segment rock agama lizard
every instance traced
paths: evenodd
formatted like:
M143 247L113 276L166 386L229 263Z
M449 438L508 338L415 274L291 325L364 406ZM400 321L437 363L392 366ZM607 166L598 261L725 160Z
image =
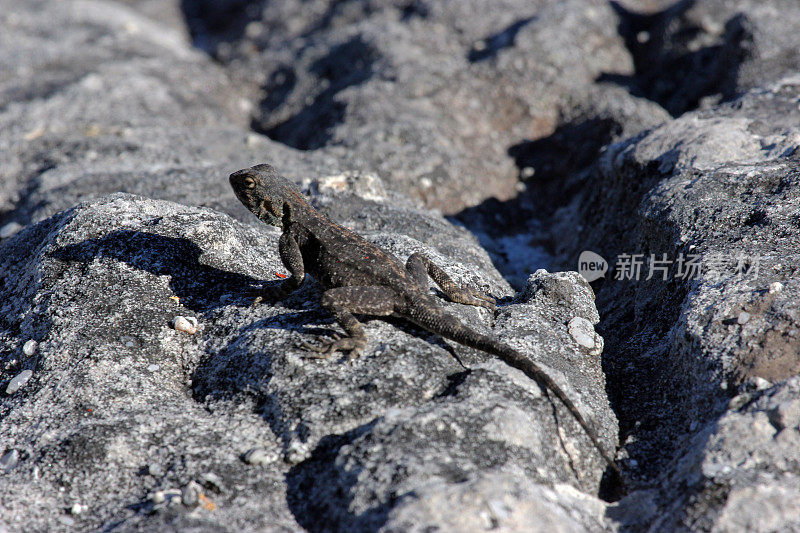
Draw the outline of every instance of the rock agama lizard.
M601 445L595 431L561 387L534 362L498 339L473 330L445 310L436 297L429 292L428 275L432 278L451 301L495 310L495 299L474 289L459 286L440 268L419 252L412 254L404 266L400 260L351 231L333 222L309 205L296 186L270 166L264 164L232 173L229 179L236 196L254 214L265 223L282 228L278 253L291 276L283 281L275 296L282 297L299 288L309 272L325 289L320 302L348 335L325 340L320 347L305 343L305 348L322 353L324 358L337 351L349 351L351 357L357 357L366 344L365 330L354 314L381 316L400 316L436 334L464 345L490 353L533 379L546 391L552 391L577 420L603 458L614 471L618 469L612 458Z

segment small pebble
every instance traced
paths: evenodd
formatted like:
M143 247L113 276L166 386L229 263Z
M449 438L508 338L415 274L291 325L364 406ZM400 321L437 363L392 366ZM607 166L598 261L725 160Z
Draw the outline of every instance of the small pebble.
M157 505L162 503L167 500L166 499L164 492L159 490L151 494L150 499L153 503Z
M156 364L152 364L148 366L147 369L150 372L156 372L160 369L160 365Z
M10 237L17 233L24 226L14 221L13 221L6 224L0 228L0 239L5 239Z
M202 487L195 481L191 481L186 485L182 491L181 496L181 501L185 506L189 507L193 507L198 505L199 501L199 497L202 491Z
M574 317L568 324L568 332L578 344L590 350L594 348L596 344L595 338L595 334L593 326L589 321L581 317Z
M756 376L747 380L750 386L752 386L755 390L760 391L766 390L772 387L772 383L764 378Z
M284 456L285 461L291 464L298 464L304 461L310 457L311 451L306 443L299 440L292 440L287 447Z
M783 289L784 287L782 283L776 281L770 284L769 291L770 294L775 294L780 293Z
M13 394L21 388L29 381L33 374L32 370L24 370L12 379L7 386L6 391L7 394Z
M196 334L198 327L198 320L194 317L186 317L178 315L172 320L172 325L175 330L184 332L190 334Z
M0 460L0 466L8 470L12 469L17 463L19 459L19 452L15 449L13 449L8 452L4 454Z
M781 403L768 413L770 421L777 429L792 428L797 428L800 424L800 399L793 399Z
M249 450L243 455L243 459L247 464L254 465L267 465L274 462L278 459L275 455L268 452L263 448L257 447Z
M157 478L163 476L165 472L163 468L157 463L152 463L147 466L148 473L149 475Z
M747 323L750 320L751 316L750 314L744 311L743 311L741 312L740 312L737 318L737 322L739 325L743 325Z
M31 339L24 343L22 351L24 355L29 356L34 355L38 347L37 341Z
M70 509L70 514L74 515L78 515L87 510L87 506L83 505L79 503L74 503Z
M200 477L200 481L202 485L208 489L221 494L224 490L224 485L222 479L217 475L213 473L209 472L204 474Z

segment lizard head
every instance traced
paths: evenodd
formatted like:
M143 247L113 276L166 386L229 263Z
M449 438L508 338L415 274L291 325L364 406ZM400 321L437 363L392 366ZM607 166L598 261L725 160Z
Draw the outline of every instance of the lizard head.
M230 175L229 179L234 192L243 205L265 223L282 228L284 224L284 217L289 211L292 205L305 204L305 200L295 185L290 181L279 174L271 165L261 164L250 168L237 171Z

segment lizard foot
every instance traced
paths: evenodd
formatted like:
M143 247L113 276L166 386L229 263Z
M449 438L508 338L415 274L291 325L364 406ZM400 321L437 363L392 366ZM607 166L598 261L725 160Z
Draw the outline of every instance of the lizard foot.
M476 301L475 305L486 308L492 311L496 311L496 300L491 296L485 294L475 289L470 288L468 292Z
M496 300L492 297L481 292L471 287L464 287L461 294L452 299L458 303L487 308L492 311L496 311Z
M349 359L353 360L359 357L361 352L366 344L366 340L352 337L341 337L335 333L331 339L324 338L319 340L320 344L316 346L305 341L301 341L298 346L304 349L316 353L307 355L309 358L324 359L329 359L336 351L349 351Z
M275 302L280 301L287 297L288 293L282 291L280 287L265 287L261 288L252 288L247 290L245 294L248 298L252 297L253 299L250 305L255 306L263 302Z

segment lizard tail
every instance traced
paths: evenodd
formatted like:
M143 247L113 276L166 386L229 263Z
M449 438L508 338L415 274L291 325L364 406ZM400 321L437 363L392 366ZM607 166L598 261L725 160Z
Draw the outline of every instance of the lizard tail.
M611 455L604 449L600 442L593 424L590 424L566 393L537 363L498 339L479 333L464 325L459 319L445 311L440 304L431 305L415 303L406 307L402 314L409 320L430 331L461 344L496 355L505 363L523 372L538 383L545 392L551 390L567 408L583 429L606 463L619 475L619 469Z

